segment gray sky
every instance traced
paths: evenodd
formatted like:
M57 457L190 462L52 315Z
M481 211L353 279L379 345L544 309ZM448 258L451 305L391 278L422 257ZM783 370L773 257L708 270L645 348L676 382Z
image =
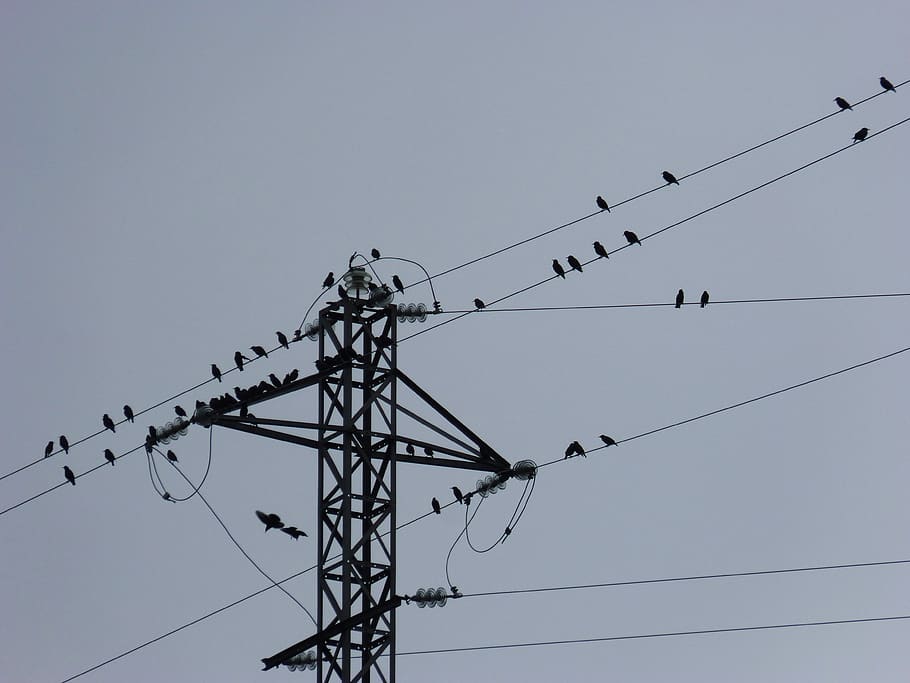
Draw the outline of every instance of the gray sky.
M680 176L833 110L835 95L855 101L876 93L882 73L896 83L910 78L907 4L875 2L656 3L357 3L4 3L0 9L0 204L3 355L2 474L39 457L48 438L87 436L126 402L138 410L207 378L212 361L226 369L235 350L274 343L274 329L294 330L329 269L340 273L354 249L416 259L434 273L590 212L599 193L612 204L659 184L663 168ZM906 356L542 471L525 518L507 543L485 556L457 547L450 567L454 583L467 592L907 558ZM572 438L593 448L601 431L620 439L904 347L910 332L906 299L474 315L400 345L399 365L510 460L557 458ZM266 585L198 500L171 506L155 496L142 454L135 454L0 517L0 673L9 681L61 680ZM518 307L670 301L681 286L691 300L706 288L716 300L907 291L906 154L909 126L902 126L812 168L568 277L509 300ZM401 609L398 618L399 651L909 614L910 568L893 567L463 600L437 610ZM399 680L904 681L910 623L892 622L399 658ZM847 144L858 127L880 130L908 116L908 90L900 89L729 164L436 281L444 309L464 309L476 296L490 301L550 275L551 258L590 257L592 240L619 248L624 228L647 234ZM244 547L272 574L282 578L316 562L316 543L264 534L252 510L271 509L310 532L315 531L316 458L308 451L216 429L212 470L202 491ZM305 614L274 590L83 677L84 681L302 680L313 673L258 672L260 659L314 632ZM173 418L170 405L0 482L2 510L61 481L63 463L79 473L141 442L147 425ZM464 520L454 508L400 532L398 592L445 583L444 557ZM470 489L476 474L400 466L399 520L421 515L454 484ZM499 535L520 493L514 485L485 504L471 528L478 544ZM249 379L311 367L317 347L306 342L248 369ZM189 477L200 479L208 453L208 432L195 428L174 446ZM315 393L301 394L257 415L314 420ZM316 605L312 572L288 586L306 606ZM414 282L418 270L390 264L382 273ZM414 288L403 300L432 302L428 289ZM213 394L207 387L179 401L186 407Z

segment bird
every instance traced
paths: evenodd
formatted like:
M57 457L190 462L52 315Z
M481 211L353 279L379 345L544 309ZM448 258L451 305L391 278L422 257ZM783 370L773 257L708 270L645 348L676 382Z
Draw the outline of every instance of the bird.
M186 412L180 405L176 405L174 408L175 414L180 417L186 418L187 417L187 413Z
M45 448L45 457L49 457L53 451L54 449L54 441L52 440L47 443L47 444Z
M340 283L337 288L337 292L340 299L345 299L349 298L346 288Z
M605 211L610 212L608 204L603 198L603 197L598 195L596 198L596 204L601 211Z
M293 336L293 340L294 342L298 342L302 340L303 338L303 334L301 329L296 329L294 332Z
M134 422L134 415L133 411L129 405L123 405L123 412L127 420L132 423Z
M561 278L565 279L565 273L564 269L558 261L557 259L553 259L552 266L555 273Z
M220 369L218 368L216 364L211 364L211 372L214 378L215 378L220 382L222 381L222 377Z
M112 466L114 466L115 460L115 456L113 452L109 449L104 449L104 456L107 461L111 463Z
M68 482L74 486L76 484L75 480L75 476L71 469L65 465L63 466L65 478Z
M432 507L433 511L437 514L441 514L441 506L439 501L434 497L431 502Z
M853 137L853 143L865 140L869 132L869 128L863 127L856 132Z
M835 97L834 101L839 107L842 110L852 110L851 105L844 98L840 97Z
M581 264L576 257L570 254L567 258L568 263L573 270L577 270L579 272L584 272Z
M240 351L236 351L234 355L234 360L236 367L237 365L238 370L243 371L243 364L244 360L249 361L249 359L243 355Z
M59 442L65 453L68 454L69 447L69 443L67 438L63 434L59 438Z
M565 451L565 459L575 456L573 455L581 455L586 457L586 453L581 445L578 441L572 441L568 446Z
M667 184L675 184L680 185L677 179L671 172L667 171L663 171L662 174L663 179L665 180Z
M882 76L879 80L880 85L885 91L889 91L896 92L896 90L893 85L886 77Z
M459 504L464 504L464 498L463 494L460 489L456 486L451 486L452 490L455 497Z
M481 310L485 308L485 303L479 298L475 298L474 300L474 304L476 309Z
M595 253L600 257L605 258L609 258L607 250L604 247L599 241L594 241L593 245Z
M283 532L291 536L296 540L302 536L306 537L308 535L294 526L287 526L280 529Z
M323 288L327 289L334 284L334 273L330 271L326 277L323 283Z
M158 443L158 433L155 427L150 425L148 428L148 435L150 440L152 444Z
M290 348L289 347L288 339L284 333L280 331L275 331L280 345L286 349Z
M281 380L273 373L269 373L269 379L272 384L275 388L281 388L282 384Z
M707 290L705 290L702 294L700 300L700 307L703 308L708 304L709 298L709 294Z
M105 428L110 430L115 433L116 432L115 425L113 421L108 414L104 414L102 418L102 422Z
M288 374L288 380L292 382L297 380L299 376L299 370L295 368L289 373Z
M601 434L599 437L607 447L613 445L617 445L616 441L611 437L604 434Z
M679 290L676 296L675 303L675 308L681 308L684 301L684 293L683 289L679 289Z
M403 294L404 290L404 286L400 278L397 274L392 276L393 285L395 286L396 290Z
M265 526L266 533L270 529L275 528L280 529L285 526L277 514L271 513L267 514L256 509L255 513L258 518Z
M176 455L172 450L167 450L166 455L167 459L172 462L177 463L179 462Z
M268 358L268 354L264 347L258 345L254 345L249 348L255 353L257 357L264 357Z
M415 453L415 449L413 445L409 443L405 445L405 449L406 453L410 455L414 455Z
M624 235L630 245L633 244L637 244L642 245L637 235L633 231L625 230Z
M381 255L379 250L375 248L371 248L371 255L373 259L377 259L381 258Z

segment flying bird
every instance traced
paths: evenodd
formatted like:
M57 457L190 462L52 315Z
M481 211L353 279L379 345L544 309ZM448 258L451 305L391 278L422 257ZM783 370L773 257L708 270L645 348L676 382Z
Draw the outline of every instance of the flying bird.
M477 298L474 299L474 304L476 309L481 310L485 308L485 304L481 299Z
M47 444L45 448L45 457L49 457L53 451L54 449L54 441L52 440L47 443Z
M452 490L455 497L459 504L464 504L464 498L463 494L460 489L456 486L451 486Z
M268 357L268 354L264 347L258 345L254 345L249 348L255 353L257 357Z
M280 331L275 331L280 345L286 349L290 348L289 347L288 339L284 333Z
M667 171L663 171L662 174L663 179L665 180L667 184L675 184L680 185L677 179L671 172Z
M604 445L608 447L612 445L617 445L615 440L609 436L601 434L599 438L603 441Z
M267 514L256 509L255 513L258 518L265 526L266 533L270 529L274 528L279 529L285 526L277 514L271 513Z
M75 480L75 476L71 469L65 465L63 467L66 480L74 486L76 484Z
M593 245L595 253L600 257L605 258L609 258L607 250L604 247L599 241L594 241Z
M684 293L683 289L679 289L679 290L676 296L675 303L675 308L680 309L684 301Z
M889 91L896 92L896 90L893 85L886 77L882 76L879 80L880 85L885 91Z
M105 458L113 467L116 459L114 453L109 449L104 449L104 456Z
M700 300L700 307L703 308L708 304L709 298L709 294L707 290L705 290L702 294Z
M215 378L220 382L222 381L222 377L220 369L218 368L216 364L211 364L211 372L214 378Z
M610 211L608 204L603 198L602 196L596 196L596 203L597 207L603 211L611 212Z
M236 351L234 355L234 361L239 371L243 371L243 364L244 360L249 361L249 359L244 356L240 351Z
M325 279L323 283L323 288L327 289L334 284L334 272L329 272Z
M439 501L434 497L431 502L432 507L433 511L437 514L441 514L441 506Z
M281 527L281 531L291 536L296 540L302 536L306 537L308 535L294 526Z
M840 97L835 97L834 101L839 107L842 110L852 110L851 106L844 98Z
M865 140L869 132L869 128L863 127L856 132L853 137L853 143Z
M68 454L69 447L69 443L67 438L62 434L59 438L59 442L65 453Z
M557 259L553 259L552 266L555 273L562 278L565 279L565 273L564 269L558 261Z
M374 248L372 249L371 250L371 255L373 259L377 259L381 258L381 255L379 250L375 248Z
M116 432L115 425L113 421L108 414L104 414L102 418L102 422L104 427L109 430L115 433Z
M132 423L134 422L134 415L133 411L129 405L124 405L123 412L127 420Z
M172 462L177 463L179 462L176 455L172 450L167 450L166 455L167 459Z
M637 235L631 231L627 230L623 233L629 244L637 244L642 245Z
M579 272L584 272L581 264L576 257L570 254L567 258L568 263L573 270L577 270Z
M404 288L402 281L397 274L392 276L393 285L395 286L396 290L403 294Z

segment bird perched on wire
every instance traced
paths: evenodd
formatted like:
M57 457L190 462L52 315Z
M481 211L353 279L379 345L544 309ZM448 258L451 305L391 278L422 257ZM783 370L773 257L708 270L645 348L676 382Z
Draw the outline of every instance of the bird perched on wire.
M381 255L379 250L375 248L371 248L371 255L373 259L377 259L381 258Z
M432 508L435 514L441 514L441 506L439 501L434 497L433 497L431 502Z
M599 437L607 447L613 445L617 445L616 441L611 437L604 434L600 434Z
M307 537L307 534L294 526L287 526L280 529L283 532L294 538L296 541L300 536Z
M257 357L264 357L268 358L268 354L264 347L258 345L254 345L249 348L255 353Z
M623 233L629 244L637 244L642 245L637 235L633 231L627 230Z
M607 250L604 247L598 240L593 243L594 250L597 255L602 258L609 258Z
M475 298L474 300L474 304L476 309L481 310L485 308L486 307L484 302L479 298Z
M334 273L330 271L326 277L323 283L323 288L327 289L333 285L335 280L334 279Z
M851 105L844 98L840 97L835 97L834 101L838 106L842 110L852 110Z
M684 301L684 293L683 289L679 289L679 290L676 296L675 303L675 308L680 309Z
M243 372L243 367L244 361L249 362L250 359L243 355L240 351L236 351L234 355L234 360L235 364L239 371Z
M113 421L108 414L104 414L102 418L102 422L104 427L109 430L115 433L116 432L115 425Z
M565 454L566 459L574 456L581 455L587 457L584 449L578 441L572 441L566 449Z
M580 272L584 272L582 266L578 259L572 255L567 256L567 261L572 269Z
M552 263L552 267L555 273L561 278L565 279L565 271L563 267L557 259L553 259Z
M62 449L64 450L65 454L68 454L69 448L69 444L68 440L64 434L59 437L59 442Z
M452 490L455 497L459 504L464 504L464 496L460 489L456 486L451 486Z
M853 137L853 143L865 140L869 132L869 128L863 127L856 132Z
M64 465L63 467L66 480L75 487L75 476L72 470L68 466Z
M129 422L134 423L134 415L133 411L129 405L123 405L123 411L124 415Z
M108 461L113 467L116 459L114 453L109 449L104 449L104 458Z
M896 92L896 90L892 83L885 77L881 76L879 80L880 85L885 91L889 91Z
M172 462L174 463L178 463L179 462L176 455L173 450L167 450L166 455L167 459Z
M707 290L705 290L702 294L700 300L700 308L703 308L708 304L709 300L709 294Z
M605 211L610 212L608 204L603 198L602 196L596 196L596 205L601 211Z
M216 364L211 364L211 370L212 376L220 382L222 381L222 375L220 370Z
M153 445L158 443L158 436L157 429L153 426L148 426L148 436L150 440Z
M45 458L50 456L54 449L54 441L52 440L47 443L47 444L45 448L44 455Z
M665 170L661 173L663 178L667 184L675 184L679 185L677 178L670 172Z
M392 276L392 281L394 286L398 292L403 293L404 291L404 287L402 282L399 276L396 274Z
M290 348L289 347L288 339L284 333L280 331L276 331L277 338L280 345L286 349Z
M278 515L273 513L268 514L256 509L255 513L257 517L265 526L265 531L275 528L276 529L280 529L284 527L284 524Z

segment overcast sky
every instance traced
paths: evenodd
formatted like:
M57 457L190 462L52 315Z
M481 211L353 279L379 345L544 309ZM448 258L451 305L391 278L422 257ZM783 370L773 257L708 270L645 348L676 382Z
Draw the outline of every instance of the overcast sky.
M213 361L226 370L236 349L275 344L274 330L294 331L329 270L340 274L354 250L414 259L435 273L592 212L598 193L612 204L661 184L664 168L681 176L835 110L835 95L855 102L878 92L881 74L897 84L909 78L910 11L905 2L460 3L7 2L0 4L0 231L0 321L4 335L1 475L41 457L48 439L87 437L127 402L137 411L207 379ZM505 544L481 556L458 544L449 567L463 593L910 558L906 420L909 353L756 404L543 469L523 521ZM398 365L509 460L558 458L572 439L594 448L601 432L622 439L908 346L908 299L890 299L474 314L399 345ZM0 678L55 683L266 586L199 499L171 505L155 494L141 451L0 516ZM774 185L501 305L544 306L669 302L681 287L691 302L706 288L714 300L907 292L907 123ZM460 600L434 610L399 609L399 652L910 614L910 565ZM910 622L893 622L399 657L399 681L845 681L905 681ZM469 309L474 296L489 301L550 276L552 258L593 258L592 241L618 249L626 229L648 234L848 144L861 126L875 132L910 116L907 86L725 165L435 281L444 310ZM316 460L313 451L216 428L211 471L202 492L241 544L272 575L281 579L316 563ZM92 682L305 680L315 673L259 672L259 660L313 633L312 622L287 596L272 590L82 677ZM62 482L64 463L80 473L141 443L147 427L173 418L173 402L0 482L0 510ZM398 593L445 584L445 555L465 521L454 506L399 533ZM433 495L448 503L452 484L471 489L477 474L405 464L399 467L398 520L424 515ZM522 487L514 484L484 504L470 529L476 545L494 541L508 520ZM313 367L317 346L305 341L247 368L244 381ZM188 477L198 482L207 466L209 432L197 427L173 446ZM259 417L316 420L314 390L257 409ZM272 510L312 535L298 541L263 529L253 510ZM316 609L313 572L287 584L303 605ZM417 281L417 267L383 261L379 274ZM428 289L414 286L398 301L433 303ZM178 401L186 407L213 394L210 384ZM178 477L162 471L175 496L188 492ZM403 337L449 316L400 327Z

